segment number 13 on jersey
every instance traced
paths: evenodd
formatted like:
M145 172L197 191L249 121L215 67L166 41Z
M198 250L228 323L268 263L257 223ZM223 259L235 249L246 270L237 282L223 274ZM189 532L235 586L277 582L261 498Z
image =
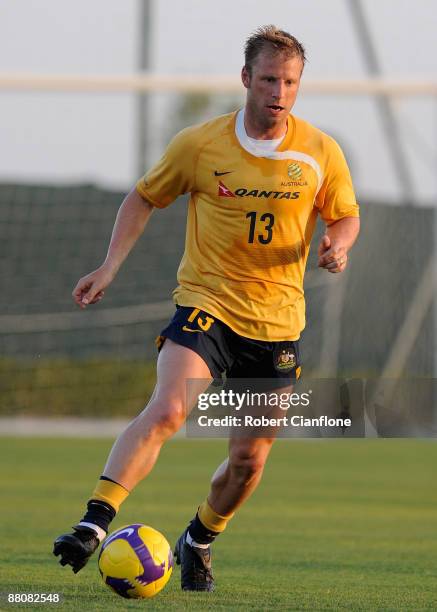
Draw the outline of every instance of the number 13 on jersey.
M248 239L248 243L253 244L256 238L261 244L267 244L271 242L273 235L274 215L270 213L264 213L259 216L259 228L261 231L255 235L257 224L257 211L251 211L246 214L246 218L250 220Z

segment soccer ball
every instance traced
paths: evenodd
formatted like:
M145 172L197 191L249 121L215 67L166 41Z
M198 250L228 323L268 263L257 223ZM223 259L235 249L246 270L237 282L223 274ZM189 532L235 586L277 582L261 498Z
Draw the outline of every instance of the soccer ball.
M101 549L98 562L101 575L105 583L119 595L125 598L149 598L155 596L167 583L172 573L173 567L173 556L169 544L163 535L151 527L139 523L125 526L112 533L104 542Z

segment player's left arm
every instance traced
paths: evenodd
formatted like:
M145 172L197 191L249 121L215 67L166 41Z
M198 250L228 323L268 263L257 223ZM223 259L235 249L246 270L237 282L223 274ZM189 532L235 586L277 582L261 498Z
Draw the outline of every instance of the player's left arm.
M347 265L349 251L353 245L358 235L360 227L360 221L359 217L345 217L336 221L328 226L325 233L320 242L318 249L318 266L327 270L332 273L338 273L344 271Z
M360 227L359 208L356 200L349 169L343 153L338 144L331 137L325 137L324 142L325 161L324 166L324 179L316 198L316 205L319 209L320 214L326 225L326 231L320 242L318 249L318 266L327 270L332 273L338 273L344 271L347 266L348 254L358 235Z

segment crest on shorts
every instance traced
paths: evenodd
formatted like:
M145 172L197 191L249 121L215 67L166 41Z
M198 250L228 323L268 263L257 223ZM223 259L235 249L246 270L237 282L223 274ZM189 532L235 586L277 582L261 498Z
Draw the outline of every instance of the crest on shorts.
M283 349L276 355L275 360L275 365L276 369L283 372L287 372L293 369L296 365L296 358L294 353L289 349Z
M302 179L302 170L299 164L295 162L288 164L287 172L289 177L289 178L295 181L298 181Z

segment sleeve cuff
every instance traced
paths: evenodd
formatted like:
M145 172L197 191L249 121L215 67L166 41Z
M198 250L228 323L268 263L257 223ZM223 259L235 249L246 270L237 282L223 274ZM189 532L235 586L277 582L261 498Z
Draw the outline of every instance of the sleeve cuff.
M157 208L165 208L165 205L155 200L148 192L144 187L144 183L143 179L141 179L137 182L136 187L136 189L139 195L153 206Z

